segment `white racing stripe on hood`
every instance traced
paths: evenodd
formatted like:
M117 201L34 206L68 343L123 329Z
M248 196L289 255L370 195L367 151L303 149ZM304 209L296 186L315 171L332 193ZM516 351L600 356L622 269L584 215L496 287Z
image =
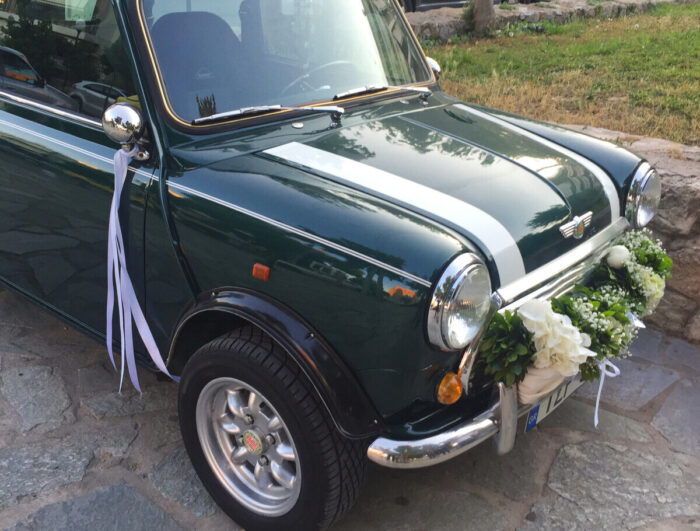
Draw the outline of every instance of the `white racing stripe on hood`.
M501 118L462 104L456 104L454 107L472 114L489 121L496 123L501 126L533 140L563 154L579 163L591 172L601 184L608 199L610 204L611 214L611 221L615 221L620 215L619 197L614 184L604 170L588 159L578 154L544 138L528 131ZM578 215L584 214L579 211Z
M525 275L525 269L522 257L514 238L500 222L485 212L456 198L410 180L353 160L316 148L303 144L294 142L263 151L268 155L327 175L338 182L403 205L409 209L445 223L456 229L463 229L476 238L493 257L498 270L501 285L505 285Z

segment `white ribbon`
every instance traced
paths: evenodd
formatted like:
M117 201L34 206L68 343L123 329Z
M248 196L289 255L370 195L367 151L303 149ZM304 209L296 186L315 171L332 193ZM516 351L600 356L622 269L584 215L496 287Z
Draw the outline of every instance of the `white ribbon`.
M121 372L119 389L121 393L125 372L125 361L128 368L130 378L135 388L141 393L134 354L132 322L136 324L137 331L142 339L147 351L157 368L174 380L179 381L178 377L173 377L168 371L148 325L144 314L141 309L128 273L124 248L123 235L118 214L121 196L126 179L129 164L132 157L138 153L138 146L130 151L118 150L114 158L114 192L110 211L108 241L108 279L106 341L110 359L116 370L112 346L112 327L115 298L115 285L119 314L121 349Z
M594 419L594 424L597 429L599 420L599 403L605 379L606 376L614 378L620 375L620 369L607 359L598 362L598 366L600 370L601 374L599 387L597 395ZM612 369L609 372L608 368Z

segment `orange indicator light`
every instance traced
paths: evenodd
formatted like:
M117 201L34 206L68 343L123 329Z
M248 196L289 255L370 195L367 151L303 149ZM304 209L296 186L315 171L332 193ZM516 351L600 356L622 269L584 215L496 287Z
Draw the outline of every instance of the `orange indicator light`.
M453 404L459 400L462 395L463 389L459 374L448 372L443 378L438 387L437 394L437 401L442 404L447 405Z
M267 282L270 276L270 268L262 264L256 263L253 267L252 276L257 279Z

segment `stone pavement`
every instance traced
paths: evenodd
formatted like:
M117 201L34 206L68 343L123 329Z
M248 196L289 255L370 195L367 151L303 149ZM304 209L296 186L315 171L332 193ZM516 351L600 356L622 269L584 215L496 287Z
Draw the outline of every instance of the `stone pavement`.
M356 507L335 528L339 530L452 529L699 529L700 517L700 351L687 343L647 330L633 346L634 357L621 362L622 376L606 382L599 431L592 428L595 386L585 386L528 435L519 435L514 452L499 459L487 443L445 464L427 469L402 472L371 466L367 483ZM159 381L142 371L143 399L131 391L117 394L118 379L107 360L106 349L6 290L0 293L0 530L150 530L196 529L201 530L238 529L213 503L195 476L180 441L176 409L176 385Z

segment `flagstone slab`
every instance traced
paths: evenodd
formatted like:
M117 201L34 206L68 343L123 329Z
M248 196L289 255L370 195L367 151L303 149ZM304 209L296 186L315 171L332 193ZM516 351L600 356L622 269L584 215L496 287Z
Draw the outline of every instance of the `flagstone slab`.
M5 448L0 450L0 509L15 502L18 497L55 488L81 480L93 456L93 448L77 442L58 439L50 439L38 443L27 445L17 448Z
M673 449L680 452L695 456L700 458L700 380L685 380L677 384L666 400L662 408L653 419L652 424L670 443Z
M179 448L167 455L149 476L151 481L157 490L166 497L176 502L198 516L213 516L218 510L216 505L204 488L195 471L184 448Z
M531 497L539 492L546 475L546 470L542 468L547 459L547 450L554 451L554 446L551 440L538 429L527 433L518 432L515 445L512 451L502 456L497 455L492 441L487 441L458 457L441 466L421 470L422 481L435 485L446 484L469 484L495 492L517 501L521 501Z
M550 471L547 486L557 494L536 503L521 530L565 529L570 530L610 529L629 529L661 520L684 516L700 516L700 479L692 470L670 458L650 454L619 445L597 442L566 445L559 453Z
M673 370L655 365L647 366L628 359L614 361L616 366L620 368L621 372L620 376L613 378L606 378L600 401L625 409L634 411L642 408L662 392L679 379L679 375ZM577 396L588 398L595 400L599 386L599 379L594 382L586 383L575 392Z
M13 292L7 290L0 293L0 323L7 325L11 325L38 328L57 324L59 321L47 312L39 310L39 306L31 302L27 299Z
M95 395L110 393L118 389L119 383L119 374L110 363L108 359L89 366L78 369L77 376L77 383L78 395L81 397L87 397Z
M364 484L357 504L333 527L333 531L379 531L450 530L489 531L514 527L514 523L509 516L507 509L501 505L490 502L478 495L465 491L461 482L444 481L439 485L424 481L422 477L427 469L412 471L391 471L370 465L368 481Z
M633 358L641 358L647 361L658 364L663 364L662 346L664 335L660 332L649 328L639 329L637 338L629 345L629 351Z
M666 355L673 360L692 368L700 374L700 348L697 347L679 339L673 339L666 350Z
M97 342L73 329L64 328L60 322L52 320L51 324L36 328L29 326L5 324L0 324L0 349L5 352L25 356L33 356L48 359L57 358L62 361L73 356L89 363L91 358L95 357L96 352L101 350ZM104 360L104 354L100 351L99 358ZM36 311L40 314L45 312Z
M91 396L81 399L81 406L85 407L95 418L100 419L108 417L128 416L141 413L172 409L176 407L177 386L167 383L163 383L150 390L145 390L143 395L132 389L125 390L121 393L115 392ZM124 385L132 385L127 381Z
M122 482L70 500L45 506L22 522L5 531L37 531L42 530L99 531L166 531L182 529L163 509L131 487Z
M37 426L47 429L55 428L66 422L70 422L74 419L71 412L67 411L71 404L62 379L52 368L43 366L31 366L29 367L10 368L3 372L0 385L0 392L19 414L22 420L22 431L28 431Z
M626 417L601 409L599 411L599 426L595 429L594 422L595 406L573 399L569 399L560 405L555 411L545 418L539 426L543 428L556 428L588 432L599 433L610 439L625 439L641 443L648 443L652 440L642 424Z

